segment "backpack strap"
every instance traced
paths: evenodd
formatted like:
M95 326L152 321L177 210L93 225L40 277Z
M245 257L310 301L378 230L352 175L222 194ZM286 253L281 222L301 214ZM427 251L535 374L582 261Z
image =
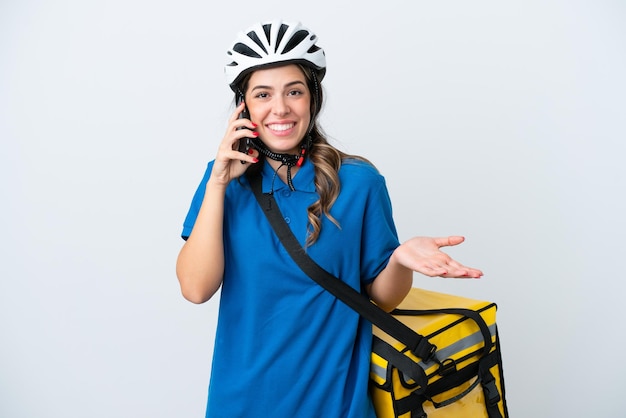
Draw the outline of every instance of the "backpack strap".
M263 194L262 189L262 178L260 174L248 176L254 194L263 211L284 247L295 262L306 274L321 286L379 328L406 346L415 355L424 361L433 360L437 361L435 354L437 347L429 342L425 337L417 333L400 321L374 304L369 299L347 284L326 271L308 256L285 221L272 194ZM423 380L423 387L426 387L426 380Z

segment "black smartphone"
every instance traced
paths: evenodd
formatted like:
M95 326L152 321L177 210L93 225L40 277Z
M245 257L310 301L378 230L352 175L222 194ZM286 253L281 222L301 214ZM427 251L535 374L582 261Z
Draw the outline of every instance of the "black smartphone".
M247 154L252 145L250 138L247 137L240 140L238 146L238 151L242 152ZM250 118L249 113L246 106L240 114L238 118L241 119L245 118L248 119ZM236 102L237 107L244 101L244 97L242 93L237 96L237 104ZM244 129L243 127L238 129Z

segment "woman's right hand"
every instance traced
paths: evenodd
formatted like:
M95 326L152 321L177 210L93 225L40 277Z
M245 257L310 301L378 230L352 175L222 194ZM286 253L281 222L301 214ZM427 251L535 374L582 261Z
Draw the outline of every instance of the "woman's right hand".
M248 119L238 119L239 115L244 108L242 103L235 110L229 121L226 133L219 146L210 177L206 185L206 191L192 231L180 252L177 260L176 271L184 298L195 303L202 303L210 299L220 287L223 279L224 267L224 247L223 240L224 198L227 187L231 180L242 176L249 166L257 161L258 151L254 149L251 154L244 154L237 150L238 142L248 137L252 138L256 136L254 130L256 126Z
M243 141L246 137L251 138L255 138L258 134L254 129L258 126L250 120L238 117L243 110L246 104L242 102L234 111L229 120L228 127L218 149L210 178L210 181L226 186L230 183L230 181L243 175L250 165L259 162L257 158L259 154L257 150L250 148L248 155L238 151L238 147L239 141Z

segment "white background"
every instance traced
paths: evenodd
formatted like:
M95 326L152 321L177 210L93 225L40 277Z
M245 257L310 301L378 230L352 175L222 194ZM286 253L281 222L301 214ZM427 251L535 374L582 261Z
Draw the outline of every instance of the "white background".
M626 118L626 6L621 1L453 1L315 2L243 1L238 2L118 0L1 0L0 5L0 223L0 416L7 418L60 417L201 417L204 412L218 299L197 306L182 300L174 271L182 222L195 188L224 131L233 98L222 77L225 52L236 32L255 22L276 17L300 20L317 33L328 58L324 127L339 148L371 158L387 178L400 236L462 234L468 241L449 253L486 273L482 280L459 281L415 276L415 286L497 301L509 409L512 417L624 417L624 379L624 201Z

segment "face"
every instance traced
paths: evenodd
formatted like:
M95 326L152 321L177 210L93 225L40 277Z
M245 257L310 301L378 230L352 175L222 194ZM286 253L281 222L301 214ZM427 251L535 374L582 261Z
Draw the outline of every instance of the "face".
M305 75L297 65L287 65L279 67L257 70L250 77L245 97L245 101L252 121L258 125L259 136L270 150L277 153L299 154L299 145L307 132L311 117L310 111L311 97L307 84Z

